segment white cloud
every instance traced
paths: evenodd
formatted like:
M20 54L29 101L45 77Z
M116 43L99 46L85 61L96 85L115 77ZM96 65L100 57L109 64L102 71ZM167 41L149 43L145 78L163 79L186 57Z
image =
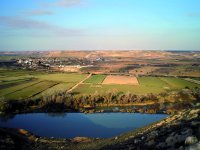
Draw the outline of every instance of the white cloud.
M79 29L74 29L61 27L57 26L41 21L34 20L30 19L11 16L0 16L0 26L9 28L18 30L16 29L32 30L36 30L48 33L51 33L52 35L67 36L73 36L82 35L83 33L83 31Z

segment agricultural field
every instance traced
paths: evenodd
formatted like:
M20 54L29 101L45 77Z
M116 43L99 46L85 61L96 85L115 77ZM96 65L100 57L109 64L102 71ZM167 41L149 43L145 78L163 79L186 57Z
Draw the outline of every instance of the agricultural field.
M28 79L25 78L23 79L13 80L5 81L1 80L0 87L0 89L4 87L7 87L19 84L23 82L25 82L31 80L31 79L26 78Z
M170 77L138 77L137 80L138 78L139 85L134 85L122 84L124 85L118 84L81 84L73 91L74 93L83 94L91 94L96 93L103 94L109 92L121 92L125 93L130 92L136 94L159 93L169 90L173 90L180 89L187 87L192 88L196 87L200 87L200 85L187 81L186 81L183 79L176 78Z
M169 88L169 85L158 77L138 77L138 81L140 85L140 86L152 88L152 87L156 88L154 87L161 88Z
M166 77L164 78L160 78L161 80L166 82L172 89L178 89L187 87L191 88L200 87L200 85L193 83L189 81L183 80L185 79L175 78Z
M180 78L168 77L139 77L137 78L132 76L114 75L104 75L100 74L96 75L93 75L88 78L88 74L68 73L56 73L38 72L19 70L0 70L0 98L6 100L21 100L29 98L37 98L57 92L62 91L62 92L67 91L73 87L72 93L83 94L93 94L95 93L104 94L108 92L120 92L125 93L130 92L136 94L158 93L163 92L169 90L173 90L185 88L187 87L190 88L200 87L200 85L185 80Z
M85 74L69 73L53 73L53 74L37 75L35 77L42 80L54 81L61 82L75 83L79 82L88 76Z
M88 79L83 82L86 83L90 83L97 84L101 84L104 80L106 77L106 75L93 75Z
M57 84L56 82L45 81L41 81L43 82L40 82L31 86L25 88L12 93L5 96L6 99L11 100L21 100L29 98L44 91L49 88Z
M143 86L137 85L118 85L114 84L106 85L94 85L82 84L78 86L73 92L79 94L95 94L93 93L104 94L110 92L115 92L126 93L130 92L136 94L140 94L155 93L159 93L165 91L164 89L156 88L151 88Z
M200 81L200 78L191 78L198 81Z
M50 88L49 88L46 90L34 96L33 99L39 98L44 96L48 96L58 92L64 92L71 88L76 84L74 83L66 83L62 82L62 83L57 84L54 86Z
M22 83L18 85L7 88L4 88L0 90L0 96L5 96L9 94L13 93L17 91L22 90L26 88L34 85L40 83L38 82L42 82L39 80L34 80L36 81L31 81L26 83Z
M46 74L47 74L46 72L38 71L21 70L4 69L0 69L0 76L1 80L3 78L13 77L16 78L29 77L39 74L39 75Z
M29 98L38 97L36 98L43 96L43 95L53 93L57 91L66 91L71 88L76 84L84 79L89 75L85 74L67 73L54 73L40 72L36 72L20 70L5 70L1 69L0 72L0 98L4 100L21 100Z
M107 76L103 82L103 84L127 84L138 85L138 81L136 77L130 76L124 76L114 75L110 75L108 76Z

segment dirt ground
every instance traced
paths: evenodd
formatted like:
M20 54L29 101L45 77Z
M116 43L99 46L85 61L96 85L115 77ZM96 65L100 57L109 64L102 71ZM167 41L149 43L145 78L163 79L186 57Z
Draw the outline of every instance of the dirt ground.
M127 76L113 75L108 75L104 80L102 84L128 84L139 85L137 78L132 76Z
M149 74L150 73L156 70L157 69L159 69L159 67L158 67L147 66L143 67L135 69L129 71L130 74L141 75Z

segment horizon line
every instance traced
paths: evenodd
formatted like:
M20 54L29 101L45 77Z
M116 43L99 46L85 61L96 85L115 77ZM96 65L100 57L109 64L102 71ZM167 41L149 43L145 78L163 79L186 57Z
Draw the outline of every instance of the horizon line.
M92 50L81 49L77 50L79 49L73 49L75 50L70 49L64 50L62 49L58 50L60 49L55 50L51 49L53 50L0 50L0 52L46 52L50 51L48 52L53 51L200 51L200 49L196 49L192 50L188 49L159 49L161 50L157 49L120 49L122 50L116 49L112 49L98 50L99 49L94 50L96 49Z

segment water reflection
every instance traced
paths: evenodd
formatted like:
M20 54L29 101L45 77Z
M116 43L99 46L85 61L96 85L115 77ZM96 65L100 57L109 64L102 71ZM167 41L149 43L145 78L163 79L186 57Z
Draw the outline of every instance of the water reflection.
M89 114L84 116L91 121L96 124L109 128L137 128L142 127L153 122L155 122L163 118L163 116L167 116L165 115L151 114L147 114L131 113L133 114L127 113L104 113L104 115L101 114L103 113L98 113L100 114Z
M63 118L67 116L67 113L46 113L47 116L52 117L59 117Z
M0 122L8 122L8 121L13 119L15 116L14 114L5 114L7 115L0 116Z
M0 117L0 126L3 127L18 128L22 128L30 131L38 135L47 137L68 138L72 138L77 136L96 137L101 137L103 138L112 137L125 132L144 126L161 119L167 117L167 115L159 114L150 114L128 113L98 113L94 114L72 113L33 113L28 114L19 114L15 116L9 117L8 116L4 117Z

